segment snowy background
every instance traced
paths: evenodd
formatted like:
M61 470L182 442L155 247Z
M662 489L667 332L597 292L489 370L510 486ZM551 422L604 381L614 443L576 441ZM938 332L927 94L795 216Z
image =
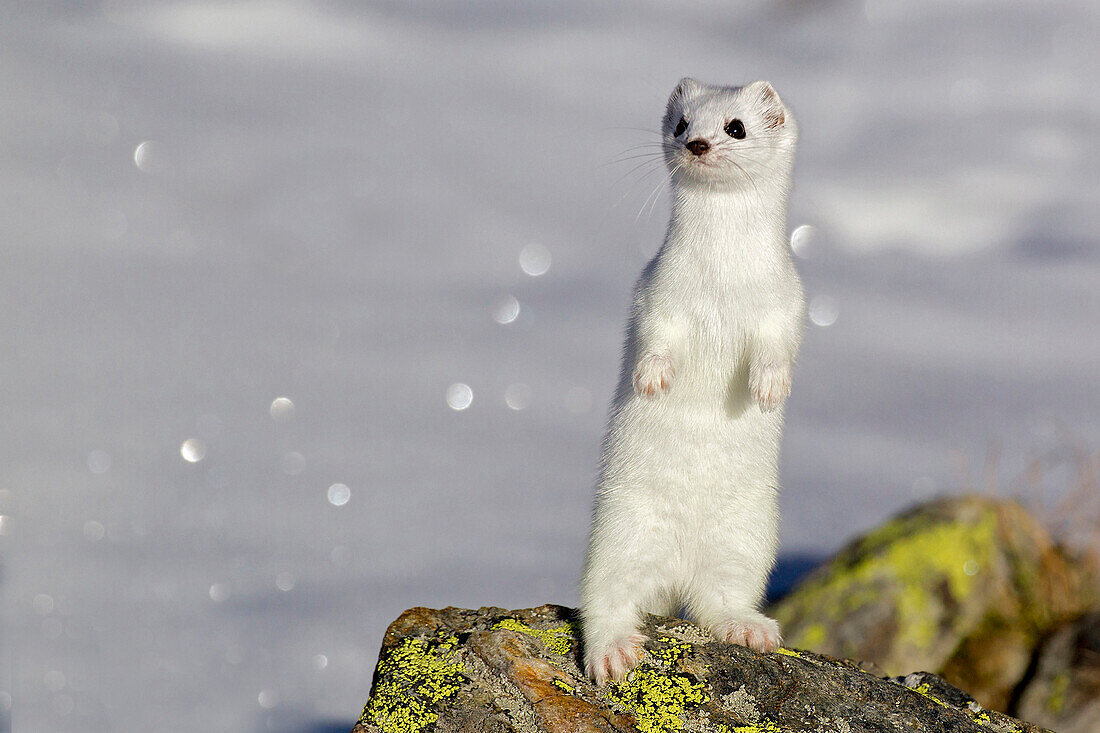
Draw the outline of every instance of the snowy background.
M648 199L662 179L628 148L652 140L667 94L683 74L722 84L769 78L795 111L803 131L790 218L797 244L812 311L788 412L783 471L783 553L787 560L820 556L912 501L977 484L992 447L1004 492L1033 455L1072 441L1094 450L1100 442L1100 245L1100 81L1100 12L1094 2L912 0L651 3L392 0L165 2L0 2L0 471L1 710L15 730L344 732L359 715L385 625L408 606L573 604L587 527L592 477L632 282L663 234L668 201ZM1030 489L1049 501L1069 479L1056 470Z

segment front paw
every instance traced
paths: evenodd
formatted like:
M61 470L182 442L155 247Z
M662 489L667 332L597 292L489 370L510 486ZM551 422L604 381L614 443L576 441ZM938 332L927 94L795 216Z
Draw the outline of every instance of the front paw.
M791 388L791 370L789 366L781 366L773 364L767 364L752 375L750 387L754 398L763 411L768 412L777 409L789 395Z
M649 354L640 359L633 373L633 385L636 393L640 396L648 398L654 398L668 391L671 386L675 372L671 357Z

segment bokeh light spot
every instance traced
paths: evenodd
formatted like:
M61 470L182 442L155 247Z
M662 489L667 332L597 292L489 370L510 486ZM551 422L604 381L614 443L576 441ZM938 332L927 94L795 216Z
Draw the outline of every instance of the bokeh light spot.
M495 305L493 311L493 317L495 321L503 325L514 322L518 317L521 311L521 307L519 302L513 295L507 295L500 299Z
M505 391L504 398L506 405L511 409L517 411L525 409L530 404L532 396L532 390L528 385L521 383L515 383L507 387Z
M328 501L335 506L344 506L350 499L350 489L347 485L340 483L335 483L328 488L327 495Z
M295 405L289 397L281 396L274 399L271 403L269 409L270 416L277 422L288 422L294 417L295 411Z
M196 438L189 438L183 442L180 448L180 454L185 461L192 463L197 463L204 459L207 449L205 442Z
M163 163L163 150L161 145L154 141L146 141L142 142L136 146L133 156L134 163L138 169L144 172L152 172L159 169Z
M550 269L551 263L551 255L549 250L541 244L533 243L525 246L521 251L519 257L519 263L521 268L527 275L535 277L543 275Z
M49 615L54 609L55 603L53 597L44 593L40 593L33 598L32 605L36 613L40 615Z
M839 313L838 308L838 304L835 298L825 295L821 295L812 299L809 306L809 317L814 324L820 327L827 327L833 325L837 320Z
M790 239L790 245L792 250L796 256L806 259L811 257L816 231L814 227L810 225L801 225L793 230Z
M103 539L106 533L104 525L98 521L88 520L83 524L83 533L86 539L93 542L97 542Z
M306 465L306 459L300 452L289 452L283 456L282 463L282 470L287 475L296 475L301 473L304 469Z
M449 407L454 410L459 411L467 409L472 404L473 398L473 391L466 383L454 383L446 390L446 401Z
M87 457L87 464L89 469L92 473L99 474L105 473L110 469L111 463L111 456L104 450L97 449L90 452Z

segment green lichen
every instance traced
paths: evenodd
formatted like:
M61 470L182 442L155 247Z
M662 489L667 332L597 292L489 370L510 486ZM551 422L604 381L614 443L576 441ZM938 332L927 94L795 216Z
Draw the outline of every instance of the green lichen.
M953 598L961 601L972 593L979 574L991 566L997 522L993 512L987 512L976 522L932 522L904 518L890 522L864 539L848 559L835 562L829 573L809 584L775 609L778 619L789 626L797 619L823 618L838 619L847 617L867 604L881 602L881 588L896 587L897 619L902 622L898 632L898 644L903 648L927 648L939 635L937 606L941 603L935 588L935 579L942 579ZM826 641L826 626L816 621L796 630L791 641L795 646L817 649ZM856 650L841 650L848 654Z
M494 627L519 632L540 639L548 650L559 655L564 655L570 652L576 628L576 624L569 622L557 627L543 630L537 629L522 623L516 619L508 618L497 623Z
M689 708L700 706L709 700L706 683L697 682L685 675L672 672L671 668L691 650L691 644L666 636L658 639L661 647L650 652L658 664L658 668L642 667L631 673L626 681L609 685L607 696L611 701L632 712L636 720L638 733L676 733L682 729L684 722L683 717Z
M438 642L411 638L406 638L383 656L378 665L378 681L360 719L361 724L375 724L386 733L418 733L438 720L437 710L441 703L454 696L465 678L463 664L452 660L457 639L451 637Z

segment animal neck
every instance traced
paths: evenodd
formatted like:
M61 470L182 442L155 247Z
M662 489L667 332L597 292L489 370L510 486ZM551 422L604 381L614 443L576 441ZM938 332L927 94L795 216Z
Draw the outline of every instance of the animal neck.
M736 250L748 247L756 254L761 254L761 245L775 247L778 253L785 252L786 240L786 188L754 188L749 190L680 185L674 188L668 241L710 247L718 246L725 250Z

